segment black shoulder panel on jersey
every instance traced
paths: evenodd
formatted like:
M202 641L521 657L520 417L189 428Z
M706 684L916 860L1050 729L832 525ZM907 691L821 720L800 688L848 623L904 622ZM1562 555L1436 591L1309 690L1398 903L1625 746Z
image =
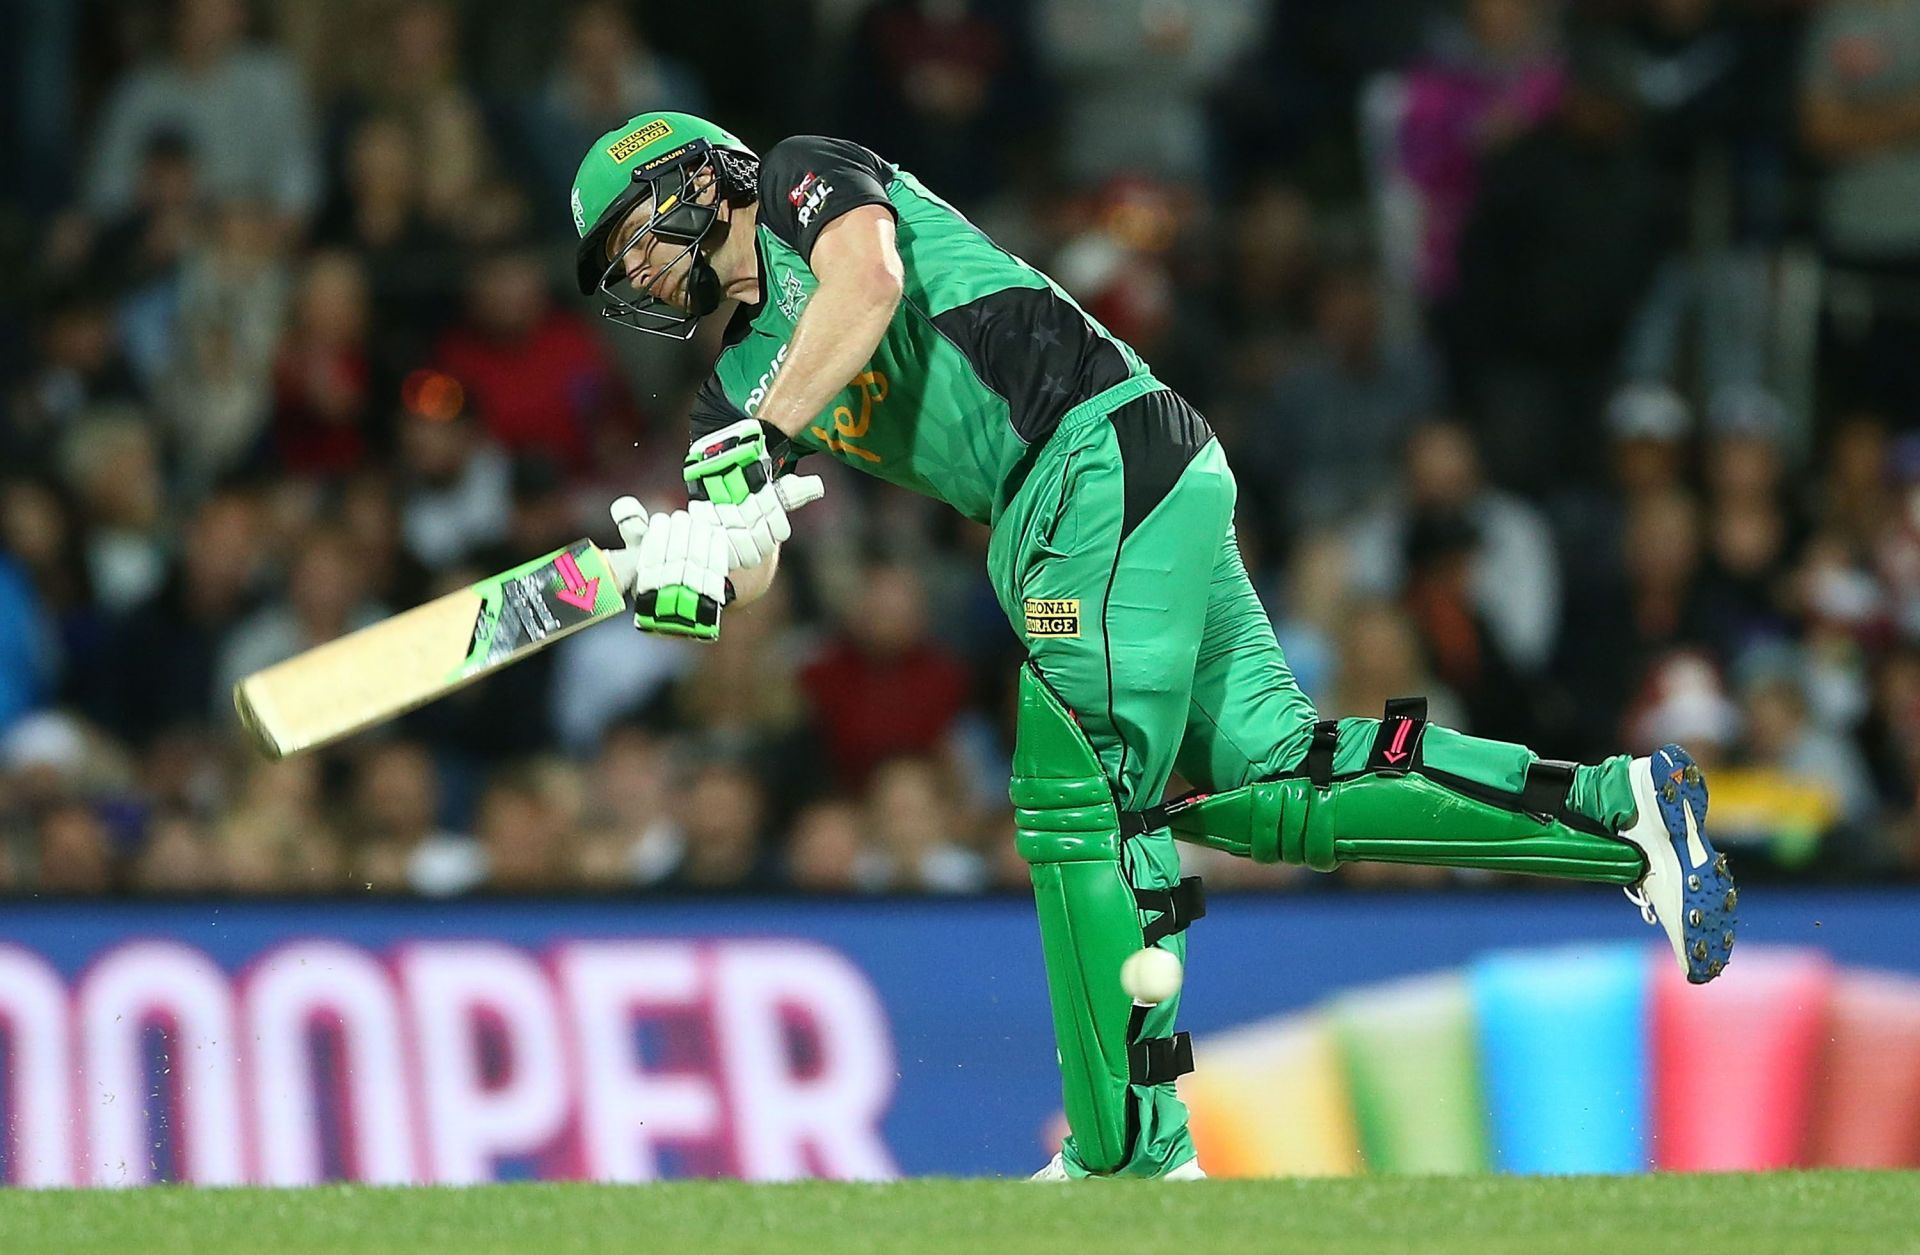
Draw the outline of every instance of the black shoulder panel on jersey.
M936 327L967 356L979 378L1008 402L1016 433L1031 444L1047 436L1070 407L1129 378L1129 365L1118 348L1094 329L1087 317L1050 287L1004 289L933 316Z
M1121 538L1125 539L1172 490L1187 465L1214 435L1203 416L1174 391L1165 389L1140 396L1113 411L1110 418L1122 459L1124 493Z
M761 160L759 180L759 221L808 261L820 230L829 222L855 208L871 204L890 205L885 189L895 176L894 168L869 150L849 141L811 135L790 137L773 146Z

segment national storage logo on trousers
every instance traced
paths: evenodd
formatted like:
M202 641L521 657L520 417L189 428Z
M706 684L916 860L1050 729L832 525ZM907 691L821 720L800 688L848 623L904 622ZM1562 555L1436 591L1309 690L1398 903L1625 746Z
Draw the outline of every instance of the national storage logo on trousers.
M1029 598L1024 603L1025 628L1027 637L1076 638L1080 636L1080 611L1081 603L1079 599L1045 599Z

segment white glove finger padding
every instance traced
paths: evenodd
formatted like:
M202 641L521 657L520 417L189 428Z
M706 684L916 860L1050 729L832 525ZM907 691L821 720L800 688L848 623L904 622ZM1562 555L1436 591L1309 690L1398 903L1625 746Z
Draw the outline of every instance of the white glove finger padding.
M665 560L670 565L684 565L688 555L689 542L694 521L692 516L683 511L678 511L671 518Z
M699 587L703 593L722 605L726 602L725 590L729 560L729 546L725 534L717 529L707 529L706 542L706 559L703 565L703 581Z
M666 561L671 529L671 517L664 513L655 513L648 519L639 549L639 565L642 580L653 578Z

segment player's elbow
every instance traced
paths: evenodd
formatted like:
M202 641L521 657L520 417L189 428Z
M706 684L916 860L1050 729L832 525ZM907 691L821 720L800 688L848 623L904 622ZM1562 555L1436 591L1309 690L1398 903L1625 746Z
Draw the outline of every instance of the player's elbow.
M875 259L861 270L860 288L867 303L877 310L883 310L890 316L904 295L904 277L903 268L897 255L889 253Z

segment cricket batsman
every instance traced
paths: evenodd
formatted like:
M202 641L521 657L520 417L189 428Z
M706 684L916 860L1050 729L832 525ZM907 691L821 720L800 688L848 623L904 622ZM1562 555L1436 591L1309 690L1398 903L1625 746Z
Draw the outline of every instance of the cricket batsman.
M1179 999L1137 1004L1121 987L1122 962L1148 945L1185 957L1187 928L1205 913L1199 878L1181 878L1176 838L1253 859L1330 870L1344 861L1382 861L1540 875L1617 885L1665 933L1690 982L1719 976L1734 942L1736 889L1703 829L1709 795L1701 771L1681 747L1581 766L1429 724L1423 698L1392 700L1380 718L1321 719L1293 678L1235 547L1235 479L1206 420L1044 274L1000 247L910 173L850 141L789 137L760 157L723 127L683 113L643 113L593 144L571 190L580 291L604 297L606 317L680 340L729 299L738 302L717 361L692 408L686 510L649 515L630 497L615 503L615 519L638 558L633 594L640 629L713 640L725 605L752 600L770 585L792 510L821 495L819 478L790 474L801 457L818 454L938 500L991 529L988 570L1004 612L1025 643L1011 788L1019 851L1031 867L1070 1135L1041 1178L1202 1176L1173 1081L1194 1067L1189 1034L1174 1031ZM1175 770L1199 791L1162 801Z

